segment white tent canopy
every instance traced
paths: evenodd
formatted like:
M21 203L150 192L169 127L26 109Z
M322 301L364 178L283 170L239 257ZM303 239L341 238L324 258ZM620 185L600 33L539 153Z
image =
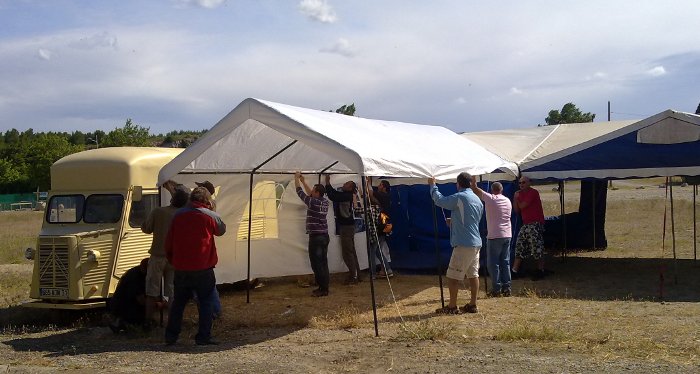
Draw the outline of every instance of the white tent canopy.
M228 225L228 233L217 240L220 258L216 270L218 282L231 282L247 279L247 260L251 262L251 278L304 274L311 273L304 224L306 208L294 191L292 179L295 171L317 175L324 173L333 174L332 183L337 187L349 178L360 184L360 175L402 178L426 178L433 176L441 180L453 179L462 171L479 174L500 170L515 175L515 166L472 142L443 127L367 119L285 105L254 99L246 99L204 135L163 168L159 175L159 184L171 178L194 188L194 181L210 180L217 188L216 199L217 211ZM330 272L346 271L341 258L339 239L332 235L328 253ZM247 253L248 205L251 181L253 186L252 221L253 230L250 260ZM354 236L361 267L367 267L365 232ZM333 231L333 214L328 214L329 230ZM310 185L317 182L309 178Z
M286 173L297 170L307 173L350 173L368 176L436 178L442 180L454 178L460 172L465 171L475 174L484 174L498 169L515 171L515 166L472 142L443 127L368 119L297 107L249 98L240 104L201 138L160 171L160 183L180 173Z

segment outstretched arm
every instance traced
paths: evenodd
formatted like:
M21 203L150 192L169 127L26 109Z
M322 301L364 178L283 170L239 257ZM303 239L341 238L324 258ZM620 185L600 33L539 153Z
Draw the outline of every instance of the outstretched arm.
M366 177L366 189L369 199L372 204L380 204L379 200L378 200L374 194L373 188L372 186L371 177Z
M304 188L305 193L310 196L312 191L312 190L307 184L303 175L301 175L300 174L299 179L302 184Z
M470 181L470 185L472 190L479 198L483 200L483 196L485 192L485 191L478 187L475 176L472 176Z

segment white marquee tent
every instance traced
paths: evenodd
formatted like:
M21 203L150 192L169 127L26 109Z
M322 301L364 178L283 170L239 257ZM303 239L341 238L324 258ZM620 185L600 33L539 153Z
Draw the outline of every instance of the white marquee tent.
M473 174L482 174L500 170L515 175L515 165L502 159L473 142L443 127L368 119L297 107L249 98L242 102L196 142L163 168L159 175L159 184L171 178L192 187L195 181L210 180L217 188L216 197L217 209L228 226L228 233L217 240L219 263L216 269L218 283L247 280L247 264L250 260L250 278L305 274L311 273L306 247L307 243L304 227L305 207L294 191L293 173L300 170L311 184L317 183L322 173L332 174L332 184L337 187L350 178L359 184L361 176L378 176L400 178L426 178L433 176L440 180L453 180L459 172L467 171ZM347 270L341 260L338 240L332 236L329 252L329 266L332 273ZM365 233L356 234L356 246L362 267L367 266ZM249 213L251 230L249 249L248 238ZM329 227L333 227L332 214L328 213Z

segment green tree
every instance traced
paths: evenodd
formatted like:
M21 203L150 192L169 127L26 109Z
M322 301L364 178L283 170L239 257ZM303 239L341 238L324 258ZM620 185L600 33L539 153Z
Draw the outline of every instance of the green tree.
M572 103L567 103L562 107L561 111L555 110L551 110L545 120L546 125L553 125L569 123L585 123L594 121L595 115L589 112L587 113L583 113Z
M6 131L4 135L4 140L7 145L11 145L19 142L19 137L20 133L17 129L13 128L14 129L8 130Z
M75 131L70 134L70 136L69 140L71 144L76 145L85 145L86 143L86 135L80 131Z
M135 146L150 146L149 139L150 136L149 129L132 123L131 119L128 118L123 128L116 128L108 133L103 139L100 139L100 147Z
M345 115L354 116L356 109L354 103L350 105L344 105L339 108L335 110L336 113L345 114Z
M84 146L70 144L67 138L54 134L39 134L30 144L26 151L25 158L27 165L33 166L26 171L30 186L34 189L37 185L43 191L50 189L50 168L53 163L64 156L81 151Z
M0 158L0 191L8 192L8 188L14 184L27 179L23 177L23 171L17 168L13 163L13 162L4 158Z

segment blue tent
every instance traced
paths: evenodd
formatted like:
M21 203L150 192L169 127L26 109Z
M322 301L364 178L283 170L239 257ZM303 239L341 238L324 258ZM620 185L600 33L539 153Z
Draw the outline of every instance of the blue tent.
M603 249L606 245L604 232L605 190L600 180L665 176L700 176L700 115L667 110L642 120L636 120L547 126L535 128L468 133L462 135L509 161L517 164L521 174L536 180L552 180L580 179L596 193L585 192L585 197L594 196L593 200L603 209L594 209L595 218L582 210L594 203L581 201L580 212L568 215L571 220L578 220L576 226L585 236L597 236L590 246ZM438 264L435 246L432 206L427 185L394 185L392 189L392 219L395 223L390 242L394 267L409 269L436 269ZM446 266L450 256L449 233L441 209L436 208L438 244L442 269ZM443 194L455 193L455 184L438 185ZM516 186L505 183L507 197L512 197ZM569 249L576 239L571 232L567 239ZM558 240L560 234L556 233L545 240ZM591 242L591 237L581 238L580 243ZM587 225L590 230L580 230ZM595 230L595 235L586 234Z

